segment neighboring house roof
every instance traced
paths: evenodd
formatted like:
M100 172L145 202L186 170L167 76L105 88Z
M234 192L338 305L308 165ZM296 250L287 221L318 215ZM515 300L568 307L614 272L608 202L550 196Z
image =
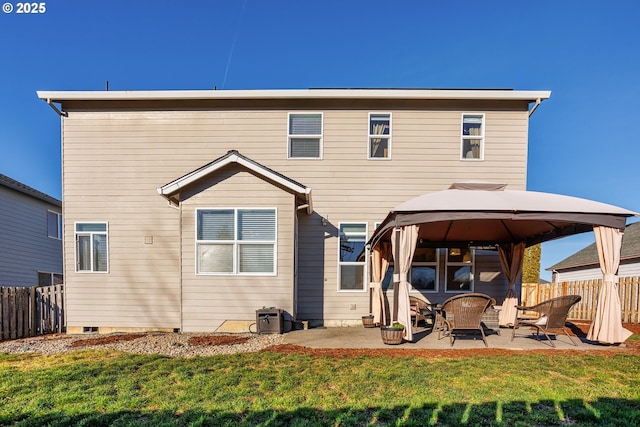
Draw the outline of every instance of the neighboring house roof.
M19 192L29 196L59 207L63 206L62 205L61 201L11 178L0 173L0 186L2 186Z
M293 193L299 195L303 198L307 212L312 213L313 209L311 195L311 189L277 172L254 161L244 156L235 150L230 150L223 156L157 189L158 193L174 204L179 204L179 193L181 189L209 175L230 164L235 163L240 165L253 172L264 179L266 179L279 185Z
M593 243L556 264L546 269L547 271L556 270L562 270L572 268L590 266L598 266L599 262L596 244ZM621 253L621 261L631 259L640 258L640 222L627 225L625 229L623 237Z

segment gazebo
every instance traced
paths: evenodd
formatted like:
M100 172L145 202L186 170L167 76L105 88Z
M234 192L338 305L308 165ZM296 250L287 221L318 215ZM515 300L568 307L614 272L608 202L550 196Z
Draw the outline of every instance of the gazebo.
M586 339L611 344L624 342L632 334L622 327L616 276L619 264L621 241L627 218L639 214L622 208L590 200L557 194L507 189L505 184L478 182L453 183L449 189L425 194L405 202L393 209L375 231L368 244L372 253L373 301L372 310L375 322L380 322L384 304L381 281L392 258L394 262L394 302L391 319L405 325L405 340L412 341L408 276L417 241L427 242L435 247L498 247L503 271L510 284L500 314L500 325L505 326L512 325L515 319L517 300L515 285L522 268L524 249L530 245L594 230L604 281L598 297L596 315Z

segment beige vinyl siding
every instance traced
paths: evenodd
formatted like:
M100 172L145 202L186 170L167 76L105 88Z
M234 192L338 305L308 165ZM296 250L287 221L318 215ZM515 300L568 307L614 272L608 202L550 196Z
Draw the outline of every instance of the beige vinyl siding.
M92 120L98 116L90 113L72 114L63 121L63 178L65 241L65 278L68 309L68 327L115 327L180 328L179 223L179 212L167 206L167 202L157 195L156 187L175 178L175 172L164 166L172 157L170 149L159 152L144 147L153 147L153 140L145 139L145 143L132 144L129 139L132 134L143 134L151 125L137 126L137 133L121 127L122 123L108 115L101 120ZM75 273L74 222L108 222L109 273ZM145 243L147 238L154 240L151 244Z
M485 180L508 183L511 189L526 189L527 136L528 116L527 110L496 111L495 103L487 104L486 112L478 101L472 111L461 103L449 104L447 111L395 109L378 102L372 109L350 110L311 108L305 106L300 110L323 112L323 160L287 159L287 114L295 110L70 112L64 120L64 181L66 240L66 273L73 272L73 221L109 221L110 271L108 275L69 274L70 325L85 326L88 320L97 319L106 324L128 318L138 323L146 318L128 306L101 308L100 299L112 292L111 287L117 285L130 290L120 293L123 301L146 293L145 304L151 307L161 304L165 320L145 322L180 327L180 231L179 212L169 207L156 192L157 188L233 150L313 189L314 214L299 213L298 319L356 320L368 312L368 293L337 293L337 224L341 222L367 222L370 234L393 206L427 192L445 189L454 181ZM383 162L367 160L368 115L372 110L392 113L392 160ZM485 114L485 148L483 161L467 162L460 160L460 131L462 112L481 112ZM204 310L185 306L183 313L185 323L210 327L215 323ZM259 306L247 308L243 318L262 305L282 305L286 300L278 299L278 304L269 304L253 299ZM154 245L144 246L144 235L154 235ZM190 284L184 283L183 299L191 298ZM328 217L329 223L325 228L320 225L320 217ZM278 209L279 227L284 213L290 210ZM237 318L239 314L228 312L226 318ZM89 307L87 316L76 314ZM172 291L153 292L156 287ZM189 251L183 248L186 263ZM292 240L293 227L286 238ZM193 238L186 230L183 238Z
M182 209L182 239L183 331L214 331L226 320L248 320L255 319L255 310L264 307L276 307L284 309L289 316L293 316L294 250L294 229L295 217L294 196L237 167L228 167L217 173L214 179L207 179L199 185L197 189L189 189L188 194L183 194ZM196 229L196 208L276 208L277 222L277 248L276 275L196 275L196 247L195 243Z

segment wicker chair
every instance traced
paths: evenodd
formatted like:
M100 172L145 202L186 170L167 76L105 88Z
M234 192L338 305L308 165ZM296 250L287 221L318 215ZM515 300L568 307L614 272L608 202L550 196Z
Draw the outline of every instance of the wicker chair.
M543 333L551 345L555 349L555 345L547 333L551 329L562 330L569 338L574 346L578 345L569 334L565 325L568 314L573 305L577 303L581 300L581 296L577 295L568 295L547 300L533 306L526 307L524 306L516 306L518 313L523 312L535 312L536 318L521 318L517 314L512 333L511 341L513 341L517 327L526 326L536 328L536 337L539 341L539 332Z
M442 305L442 310L444 313L442 320L448 332L451 346L453 346L454 340L454 336L456 333L480 332L483 341L486 347L488 347L481 322L483 314L488 307L495 304L495 300L487 295L479 293L469 293L457 295L446 300ZM440 339L444 329L439 329L439 339Z
M414 326L417 327L420 320L422 320L426 322L427 318L432 317L431 312L429 309L429 304L425 301L421 299L414 296L410 296L410 305L411 317L415 319Z

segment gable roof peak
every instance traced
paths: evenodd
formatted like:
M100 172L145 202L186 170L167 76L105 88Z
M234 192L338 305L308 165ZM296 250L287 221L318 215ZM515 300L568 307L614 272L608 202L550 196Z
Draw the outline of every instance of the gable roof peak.
M289 191L298 195L304 199L304 206L309 214L313 211L311 200L311 189L290 178L254 161L235 150L229 150L226 154L199 168L161 187L157 188L158 193L167 199L171 204L175 205L179 204L179 193L181 189L196 182L226 166L232 163L238 164L254 173L261 178L275 183Z

